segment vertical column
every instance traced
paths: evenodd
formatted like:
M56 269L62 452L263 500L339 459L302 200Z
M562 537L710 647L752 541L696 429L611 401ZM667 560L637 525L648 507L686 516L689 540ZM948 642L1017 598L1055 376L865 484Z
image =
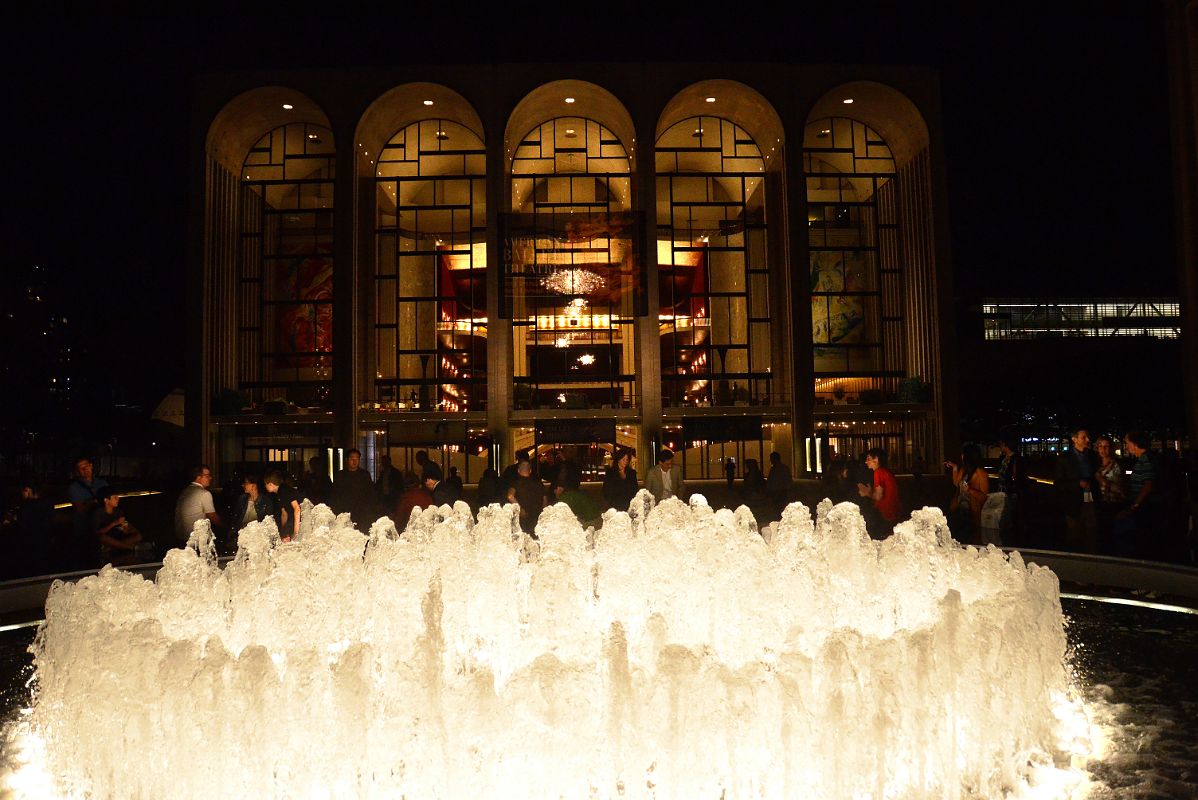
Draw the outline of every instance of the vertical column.
M513 380L511 337L512 326L510 320L500 318L503 260L503 243L500 239L499 216L510 208L510 199L507 189L507 175L510 156L509 147L514 149L516 143L505 143L506 114L493 100L485 110L486 148L486 269L485 273L487 326L487 429L495 443L500 461L494 468L501 470L513 457L513 447L509 431L509 419L512 408Z
M805 121L792 111L783 120L787 152L784 167L783 208L778 233L786 236L781 264L789 283L790 314L792 325L790 360L793 449L792 463L798 471L806 472L815 467L806 463L805 447L800 446L814 433L813 414L814 404L812 323L806 188L803 165L803 148Z
M333 364L333 388L337 446L350 447L356 446L358 435L358 408L360 401L361 373L365 367L361 362L359 350L363 306L359 292L362 288L359 277L364 271L359 261L360 254L368 249L368 240L359 244L360 227L358 198L359 160L365 163L366 159L354 138L354 131L340 125L334 130L337 150L334 191Z
M214 159L199 146L190 179L192 201L189 217L189 238L192 245L188 252L188 272L186 283L188 301L185 346L190 366L185 372L185 420L189 455L206 463L212 463L215 451L208 433L212 390L210 362L210 343L208 314L212 304L210 294L213 243L214 177Z
M1166 14L1171 106L1175 197L1181 324L1182 369L1185 382L1187 417L1185 421L1192 446L1198 438L1198 76L1198 0L1170 0Z
M644 214L645 232L641 243L643 270L646 277L645 294L646 314L638 319L636 327L637 351L637 389L640 395L641 431L638 446L638 460L642 474L656 461L655 443L660 437L662 422L662 398L659 326L658 322L660 298L657 257L656 185L655 152L656 114L642 107L635 118L636 139L628 145L633 157L635 172L633 176L633 208Z

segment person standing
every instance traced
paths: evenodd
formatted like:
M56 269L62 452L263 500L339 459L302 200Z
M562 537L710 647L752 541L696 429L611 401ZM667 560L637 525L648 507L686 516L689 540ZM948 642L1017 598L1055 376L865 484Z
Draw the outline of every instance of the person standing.
M278 529L283 542L289 542L299 533L301 517L300 497L296 491L286 482L282 472L277 469L272 469L264 476L264 487L268 493L275 496L274 511Z
M140 533L118 509L120 496L113 487L106 487L100 491L97 498L99 504L91 511L91 525L102 562L117 565L133 563L136 558L136 546L143 539Z
M377 505L374 483L368 471L361 468L361 453L357 448L351 448L346 455L345 468L337 473L333 486L335 505L335 510L339 513L348 512L355 525L362 531L367 531L371 523L376 519Z
M793 481L791 472L788 466L782 462L780 453L776 451L770 453L771 468L766 481L766 489L773 512L779 518L789 502Z
M449 466L449 473L444 482L444 484L449 493L451 499L449 503L451 505L462 498L464 491L464 485L456 466Z
M946 461L945 466L951 469L952 481L958 492L950 503L950 512L949 517L953 534L958 541L977 544L981 542L981 513L989 492L989 477L981 465L982 454L979 446L969 442L962 447L959 464L951 461Z
M500 477L494 468L488 467L483 472L479 480L477 488L477 508L481 508L494 503L502 503L504 498L503 486Z
M1072 548L1088 553L1096 553L1098 526L1096 507L1098 484L1096 478L1097 462L1090 447L1090 436L1086 428L1076 427L1071 434L1071 446L1058 456L1054 476L1054 487L1058 508L1064 517L1068 543Z
M209 490L213 477L210 468L203 463L190 468L191 482L181 493L177 501L175 511L175 535L179 546L185 546L194 528L195 523L203 519L208 519L213 525L218 527L222 524L220 516L216 511L212 496Z
M419 473L422 482L429 477L433 477L439 481L443 479L443 472L440 466L429 458L426 450L420 450L415 453L415 459Z
M860 496L871 498L878 515L877 534L874 538L882 539L891 534L894 526L901 518L902 505L897 481L887 465L887 452L877 447L867 451L865 463L873 471L873 488L861 487Z
M246 475L242 483L243 492L234 503L230 523L232 527L239 531L251 522L264 520L268 517L274 516L272 496L260 487L259 480L256 475Z
M93 463L88 457L78 457L74 463L74 476L68 487L68 498L72 506L72 525L71 560L75 568L82 569L91 567L94 561L95 547L90 523L91 511L98 506L97 496L99 492L110 485L102 478L95 477Z
M375 492L385 508L390 509L394 507L402 488L402 480L400 471L394 467L390 455L384 454L381 458L378 478L375 483Z
M47 574L60 570L52 569L52 538L54 507L48 498L44 497L40 483L34 479L22 483L21 492L21 502L16 511L14 520L20 546L26 557L20 575L22 577Z
M1126 503L1127 482L1122 464L1115 457L1113 440L1108 436L1103 435L1096 438L1094 447L1098 460L1095 476L1099 490L1099 499L1097 511L1100 548L1101 552L1113 552L1114 546L1113 533L1116 516Z
M326 461L318 457L311 457L308 463L309 468L301 480L301 493L304 498L309 500L313 505L323 503L327 504L331 502L332 494L332 483L328 476Z
M514 498L520 508L520 525L525 532L534 535L535 526L541 512L545 505L545 495L544 486L540 480L532 476L532 465L531 460L522 460L517 463L517 474L512 487Z
M1147 537L1155 531L1153 515L1158 476L1158 467L1155 455L1149 449L1150 440L1147 435L1139 431L1128 431L1124 438L1125 449L1136 459L1127 482L1127 495L1132 500L1128 507L1116 514L1114 526L1117 554L1123 556L1138 556L1155 555L1160 543L1148 541Z
M609 507L622 511L627 511L638 489L638 483L636 471L631 466L631 453L627 450L622 450L617 455L616 463L607 470L604 478L603 489L604 498Z
M655 498L659 503L672 497L676 497L685 502L686 492L684 483L679 469L675 468L673 451L664 448L659 452L658 463L647 472L645 487Z
M438 477L426 476L423 482L424 486L431 496L433 505L439 507L443 505L447 505L452 506L455 501L452 487Z
M396 526L400 533L404 531L410 521L413 510L427 508L433 504L433 497L411 470L403 472L403 483L404 489L397 501L394 519Z
M1022 457L1018 451L1020 444L1018 436L1009 434L1001 437L999 443L1001 458L999 466L999 477L1002 483L1002 491L1006 494L1000 524L1001 538L1010 544L1017 542L1020 527L1021 511L1020 505L1026 496L1026 488L1027 480L1025 475Z

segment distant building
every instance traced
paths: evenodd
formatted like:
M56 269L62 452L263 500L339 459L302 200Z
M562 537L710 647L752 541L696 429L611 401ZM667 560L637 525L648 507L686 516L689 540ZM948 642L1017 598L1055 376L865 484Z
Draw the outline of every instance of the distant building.
M775 450L799 471L820 471L828 456L885 446L900 469L917 457L935 465L956 428L951 319L942 137L936 74L924 68L737 65L620 64L459 65L211 76L199 84L193 152L194 240L188 296L190 369L186 419L203 460L226 470L250 462L285 462L297 473L310 457L355 444L370 462L385 452L403 468L421 448L474 481L491 457L506 464L518 450L567 448L587 466L602 463L616 447L632 448L646 467L659 446L674 448L687 479L722 477L725 459L766 461Z
M984 338L989 341L1028 339L1089 337L1123 337L1132 336L1165 339L1179 339L1181 334L1180 304L1177 298L1125 298L1039 299L1026 298L1022 299L988 299L983 301Z

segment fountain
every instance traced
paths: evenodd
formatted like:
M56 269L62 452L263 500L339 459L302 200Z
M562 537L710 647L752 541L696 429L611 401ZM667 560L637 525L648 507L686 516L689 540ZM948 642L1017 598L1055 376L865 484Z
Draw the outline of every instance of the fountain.
M714 511L700 496L657 504L642 490L627 513L607 511L600 531L584 531L564 504L543 512L536 541L522 535L512 506L483 508L476 522L464 503L415 513L402 538L385 518L364 536L323 506L305 510L300 537L282 544L271 520L243 529L234 561L219 568L206 522L199 523L188 548L169 553L155 582L110 568L75 583L54 584L33 650L36 675L34 702L16 727L23 765L9 778L18 795L102 798L220 797L387 798L944 798L1065 796L1083 777L1069 765L1089 748L1089 726L1069 676L1057 578L1013 554L958 546L937 509L919 510L884 543L870 540L855 505L820 503L815 518L799 503L761 533L747 508Z

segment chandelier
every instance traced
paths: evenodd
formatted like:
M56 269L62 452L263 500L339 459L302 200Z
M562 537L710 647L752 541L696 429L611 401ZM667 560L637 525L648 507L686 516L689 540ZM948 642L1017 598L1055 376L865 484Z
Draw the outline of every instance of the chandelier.
M590 269L575 267L558 268L541 279L540 283L545 289L564 295L592 294L605 288L605 279L598 273Z

